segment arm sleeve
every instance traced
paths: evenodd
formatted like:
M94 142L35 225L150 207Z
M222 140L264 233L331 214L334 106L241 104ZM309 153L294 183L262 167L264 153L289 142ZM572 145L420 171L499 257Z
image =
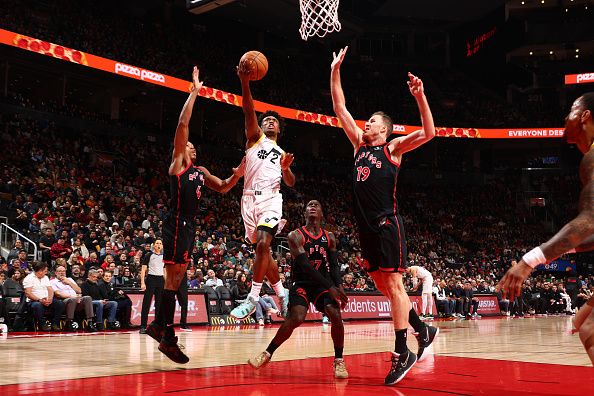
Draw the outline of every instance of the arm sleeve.
M319 271L315 270L313 266L309 262L306 253L302 253L295 258L295 265L299 266L302 269L308 274L312 281L317 283L327 289L331 288L333 286L331 281L323 276Z
M328 253L328 257L330 268L330 275L335 286L339 287L342 283L340 275L340 268L338 263L337 252L336 250L330 250Z

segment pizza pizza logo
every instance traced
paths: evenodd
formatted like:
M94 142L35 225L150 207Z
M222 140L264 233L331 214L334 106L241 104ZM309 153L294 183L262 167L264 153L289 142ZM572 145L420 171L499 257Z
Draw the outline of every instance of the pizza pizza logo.
M239 104L238 96L234 94L223 91L215 88L203 86L199 91L199 95L203 97L230 104L238 106ZM190 89L194 86L191 84Z
M17 34L13 40L13 44L18 47L24 49L41 54L83 65L88 65L85 53L45 41L22 35Z
M297 110L297 119L301 121L320 124L324 125L337 127L339 125L338 118L316 113L309 112Z
M440 128L436 128L436 136L443 137L448 137L469 138L480 138L480 130L473 128L456 128L448 127L446 128L442 127Z

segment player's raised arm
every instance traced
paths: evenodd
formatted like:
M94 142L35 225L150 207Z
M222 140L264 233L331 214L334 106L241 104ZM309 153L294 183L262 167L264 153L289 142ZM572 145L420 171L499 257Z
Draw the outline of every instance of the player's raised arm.
M237 168L233 168L233 174L226 179L221 179L216 176L211 174L206 168L201 166L197 167L205 174L205 185L209 188L213 190L224 194L233 188L244 174L245 168L245 155Z
M249 67L245 61L241 61L237 68L237 74L241 82L242 94L242 108L244 113L245 123L245 132L247 140L247 145L249 148L252 144L256 143L263 133L258 123L250 88L250 78L249 80L250 72Z
M510 268L497 286L497 290L502 290L504 295L509 295L510 301L521 294L521 285L537 265L551 262L563 254L579 246L594 234L594 150L590 150L584 157L580 166L580 175L584 186L580 194L579 203L579 214L567 224L554 236L548 241L526 253L518 264Z
M338 55L333 52L333 60L331 66L331 70L330 85L334 111L341 124L342 127L355 149L357 149L361 143L363 131L357 126L354 119L347 109L346 106L346 102L341 83L340 71L340 67L348 48L348 46L339 51Z
M199 71L196 65L193 69L192 77L193 83L190 94L183 107L179 119L174 139L174 145L171 164L169 170L169 174L173 175L177 174L184 169L184 158L189 136L189 124L192 114L193 106L199 91L203 84L203 82L199 80Z
M390 152L397 155L401 155L416 148L429 141L435 136L435 128L432 114L426 97L424 93L423 81L409 72L408 75L409 79L408 84L409 90L415 99L420 113L422 125L422 129L416 131L408 135L393 139L389 144Z

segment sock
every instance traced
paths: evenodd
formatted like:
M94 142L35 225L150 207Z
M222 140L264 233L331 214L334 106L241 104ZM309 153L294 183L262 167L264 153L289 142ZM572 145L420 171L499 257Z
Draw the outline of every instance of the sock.
M406 328L399 330L395 330L395 334L396 338L395 343L395 352L399 354L403 354L404 353L408 350L407 345L407 328Z
M409 318L408 320L410 325L413 327L416 332L419 332L425 328L426 326L419 318L416 312L412 307L409 313Z
M285 291L284 286L283 286L281 281L280 280L272 286L276 294L279 298L281 298L285 296Z
M270 343L268 347L267 346L266 352L267 352L272 356L274 352L278 349L280 345L276 345L275 343L271 342Z
M261 291L262 283L260 283L253 281L249 295L250 296L252 297L254 301L258 301L260 292Z
M162 317L162 321L160 324L165 327L165 333L164 337L170 339L174 337L173 325L173 321L175 310L175 299L176 293L175 291L167 289L163 291L161 305Z
M334 349L335 353L335 359L342 359L343 357L343 351L344 347L336 347L335 345Z

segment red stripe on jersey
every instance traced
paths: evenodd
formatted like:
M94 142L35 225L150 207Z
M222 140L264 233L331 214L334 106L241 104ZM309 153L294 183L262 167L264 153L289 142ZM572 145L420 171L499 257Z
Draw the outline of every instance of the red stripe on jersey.
M183 169L180 173L176 174L177 177L181 176L184 173L189 169L192 164L192 162L189 162L189 163L184 170Z
M388 160L393 164L400 168L400 163L397 162L393 160L391 154L388 149L388 145L386 144L384 147L384 152Z
M316 236L314 236L307 230L305 226L302 227L302 228L304 232L308 235L313 239L315 240L319 239L322 235L323 231L323 229L320 229L320 233Z
M400 229L400 224L399 226L400 221L399 221L398 217L396 217L396 221L398 232L398 239L400 243L400 247L399 245L400 250L399 259L399 264L398 269L402 268L402 260L403 250L402 248L403 242Z

